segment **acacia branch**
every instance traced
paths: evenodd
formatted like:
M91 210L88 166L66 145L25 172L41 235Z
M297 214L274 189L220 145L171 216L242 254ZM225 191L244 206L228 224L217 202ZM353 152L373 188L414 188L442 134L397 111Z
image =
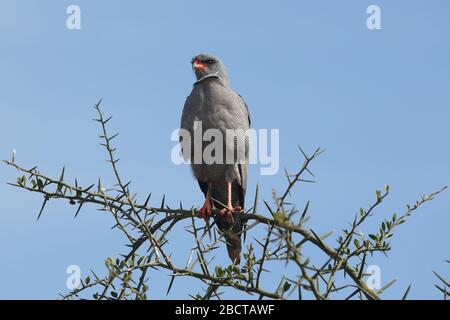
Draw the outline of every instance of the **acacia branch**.
M391 248L388 242L395 227L403 223L412 213L446 189L446 187L422 197L412 205L408 205L404 214L399 217L395 215L390 220L384 220L379 232L366 238L356 232L388 195L388 186L383 193L377 191L376 200L367 211L361 210L351 225L350 230L343 230L343 236L338 237L338 246L334 249L326 240L332 233L319 236L310 228L304 227L309 201L305 207L298 223L292 221L297 212L294 206L285 202L297 183L312 182L304 177L305 173L314 176L309 166L323 151L318 147L310 157L300 148L305 160L298 172L293 175L286 174L289 183L279 197L274 191L275 209L265 202L268 214L257 212L258 190L255 196L254 206L246 213L237 213L235 217L244 223L244 235L260 225L269 229L264 240L253 239L261 245L261 252L258 259L251 243L244 255L246 264L242 269L232 264L226 268L216 264L212 269L213 258L208 260L207 255L213 253L223 239L214 232L214 239L205 244L207 234L210 238L212 226L207 226L201 236L194 219L201 216L196 209L186 210L182 207L175 209L166 207L164 197L160 206L149 205L150 196L141 204L130 194L129 183L124 183L117 166L118 159L114 155L115 149L111 142L117 135L109 136L106 125L112 117L105 118L98 102L95 106L102 131L100 138L104 141L100 144L105 147L118 189L105 189L100 182L82 188L76 179L74 185L65 180L65 168L58 179L44 175L35 168L27 169L17 164L15 158L3 162L20 172L17 181L9 184L18 188L43 195L44 200L39 213L39 218L49 200L62 199L78 205L75 216L85 204L98 205L100 210L113 214L116 228L126 235L130 250L115 261L111 258L106 259L107 275L102 278L93 273L95 280L91 282L89 277L82 281L81 287L63 296L67 299L78 297L84 291L98 287L103 288L93 296L98 299L126 299L132 295L137 299L145 299L148 288L146 277L149 270L167 270L171 272L168 295L176 278L180 276L196 278L208 286L203 296L198 295L194 298L208 299L213 295L219 299L219 289L225 287L250 294L257 294L261 298L284 299L284 295L292 282L299 291L300 298L302 288L310 291L316 299L328 299L332 293L357 288L347 298L352 297L359 293L368 299L377 300L385 288L378 291L369 288L364 279L364 271L367 253L386 252ZM188 219L192 222L190 231L195 241L185 268L176 267L164 249L168 236L175 225ZM263 289L260 284L268 260L292 262L299 268L300 274L295 280L282 278L279 287L274 291ZM311 266L308 259L303 260L301 250L305 244L310 244L324 255L325 263L320 263L321 267ZM336 283L336 273L343 271L353 282L340 285ZM319 289L320 280L325 284L325 290L322 294ZM116 292L117 282L120 282L120 291ZM353 259L358 259L360 264L352 264ZM355 249L350 249L353 240ZM219 213L213 210L213 217Z

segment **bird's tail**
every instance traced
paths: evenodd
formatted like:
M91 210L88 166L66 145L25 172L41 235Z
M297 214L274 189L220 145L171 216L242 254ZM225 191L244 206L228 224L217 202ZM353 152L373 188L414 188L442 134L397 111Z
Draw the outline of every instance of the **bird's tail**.
M219 229L224 235L226 243L228 254L230 258L234 264L238 265L240 264L241 242L241 238L243 223L238 217L234 215L230 217L222 216L216 216L216 223Z

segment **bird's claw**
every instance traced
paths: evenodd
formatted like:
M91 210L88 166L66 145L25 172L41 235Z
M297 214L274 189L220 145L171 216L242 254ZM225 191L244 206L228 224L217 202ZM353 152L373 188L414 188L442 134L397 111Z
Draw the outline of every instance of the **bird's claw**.
M219 211L219 212L221 216L225 218L225 221L230 222L232 221L232 216L233 210L229 208L224 208Z
M243 209L239 206L233 207L229 206L231 207L226 207L222 209L219 211L221 216L224 217L227 222L232 222L233 220L233 213L238 212L239 212Z
M209 220L211 216L212 212L211 206L209 202L210 201L205 201L204 205L202 207L199 211L200 217L204 219L207 225L208 223L209 225Z

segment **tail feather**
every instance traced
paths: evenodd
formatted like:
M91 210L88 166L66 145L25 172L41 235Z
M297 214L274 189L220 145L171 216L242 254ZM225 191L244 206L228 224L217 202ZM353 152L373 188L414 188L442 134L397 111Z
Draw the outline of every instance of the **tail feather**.
M225 217L217 215L215 220L217 225L219 229L224 235L224 236L229 257L233 263L239 265L240 263L240 256L242 248L241 245L241 233L243 225L241 220L235 216L233 216L233 221L229 221Z

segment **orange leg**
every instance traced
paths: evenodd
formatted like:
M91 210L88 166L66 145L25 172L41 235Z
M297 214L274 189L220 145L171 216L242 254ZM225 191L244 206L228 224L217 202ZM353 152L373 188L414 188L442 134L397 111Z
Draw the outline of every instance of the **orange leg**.
M232 200L232 184L231 182L227 182L227 206L230 211L233 211Z
M209 219L211 215L212 211L211 204L211 200L210 191L212 186L212 182L208 182L208 188L206 197L204 205L202 207L199 211L200 214L207 224L209 223Z
M232 182L227 182L227 207L220 210L220 211L222 215L226 215L227 217L232 218L230 214L237 211L241 211L243 209L239 206L235 207L233 207L232 202Z

